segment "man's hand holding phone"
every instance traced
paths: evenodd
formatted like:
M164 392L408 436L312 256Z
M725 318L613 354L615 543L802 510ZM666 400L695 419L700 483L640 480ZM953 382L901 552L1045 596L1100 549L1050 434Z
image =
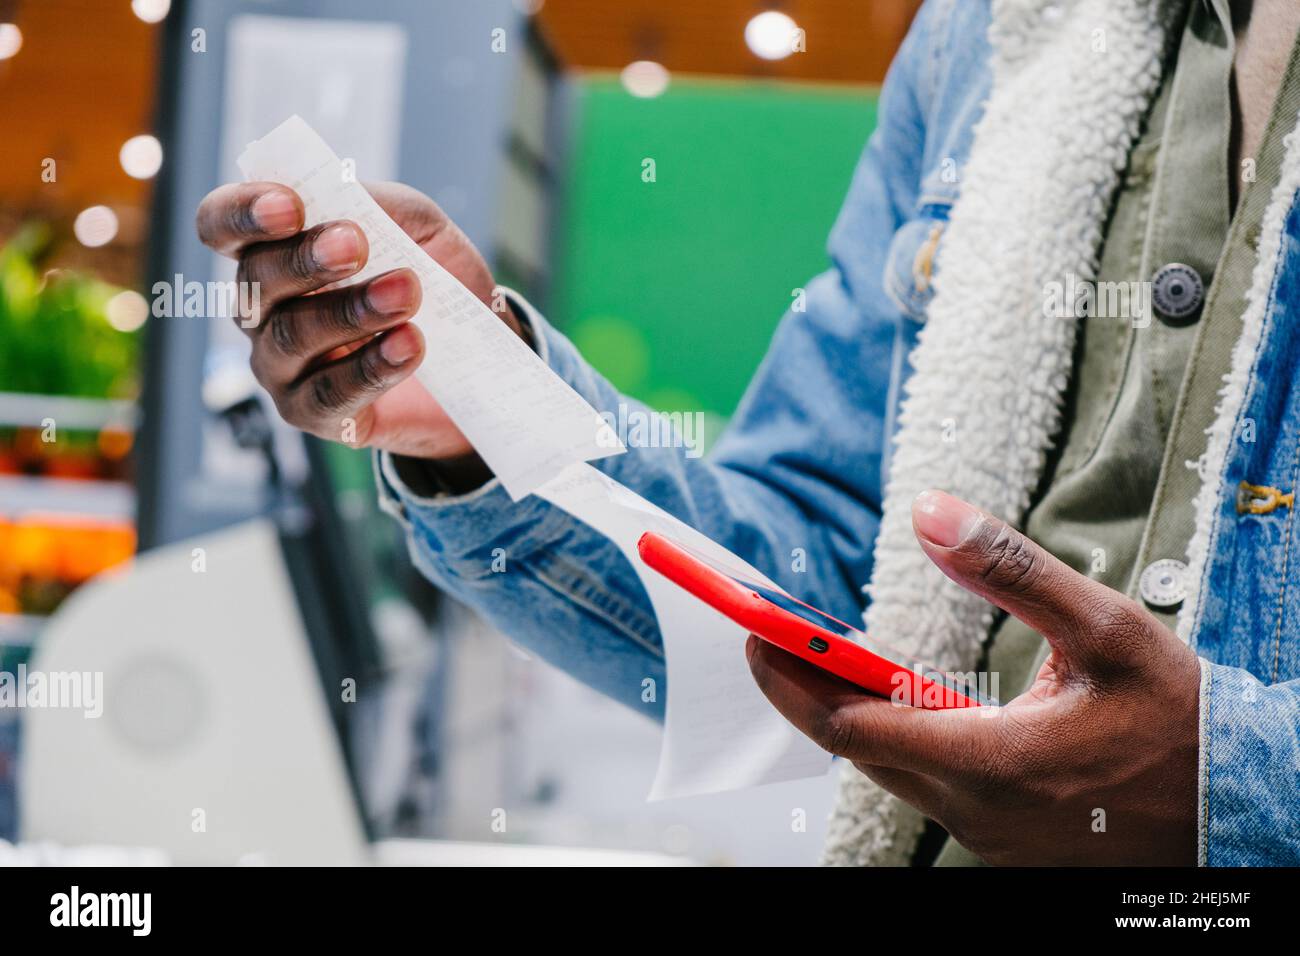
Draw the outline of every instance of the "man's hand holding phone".
M1134 601L1072 570L1003 522L941 492L925 492L913 506L914 529L925 553L953 580L1025 622L1048 640L1053 651L1026 692L1002 707L926 711L864 694L852 685L751 635L747 647L751 669L761 689L792 723L827 750L852 760L860 771L946 828L959 842L991 864L1115 864L1188 865L1196 863L1200 668L1196 654Z

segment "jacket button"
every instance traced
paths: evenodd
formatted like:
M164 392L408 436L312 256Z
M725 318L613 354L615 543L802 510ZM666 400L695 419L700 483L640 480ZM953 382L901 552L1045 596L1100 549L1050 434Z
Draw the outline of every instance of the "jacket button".
M1152 303L1160 318L1167 323L1177 323L1193 318L1199 311L1204 301L1205 292L1203 280L1196 270L1182 263L1171 263L1159 268L1152 280Z
M1182 603L1186 596L1186 563L1173 559L1162 559L1153 562L1144 569L1139 580L1139 592L1145 603L1153 609L1168 610L1176 607Z

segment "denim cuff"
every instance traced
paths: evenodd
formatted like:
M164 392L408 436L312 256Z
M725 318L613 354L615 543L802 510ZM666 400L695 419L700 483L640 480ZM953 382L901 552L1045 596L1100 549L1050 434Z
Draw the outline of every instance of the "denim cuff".
M1198 658L1200 669L1199 698L1199 730L1197 802L1197 867L1207 866L1208 813L1207 815L1208 797L1207 781L1209 742L1207 734L1209 725L1210 705L1210 694L1212 687L1212 665L1204 658Z
M565 514L533 494L516 503L495 477L478 488L463 494L420 495L401 478L391 453L377 449L372 460L380 508L409 530L415 525L432 554L452 560L482 549L486 544L508 536L516 547L545 543L552 526L558 535ZM517 292L501 287L520 321L528 327L538 356L577 389L573 373L583 366L574 348ZM551 358L560 357L559 368Z
M1300 808L1296 795L1300 787L1300 681L1266 686L1244 669L1202 661L1200 763L1198 830L1198 863L1205 866L1300 865Z

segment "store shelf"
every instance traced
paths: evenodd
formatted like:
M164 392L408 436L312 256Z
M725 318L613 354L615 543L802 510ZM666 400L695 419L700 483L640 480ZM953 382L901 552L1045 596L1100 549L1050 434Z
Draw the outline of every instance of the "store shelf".
M0 513L9 517L18 517L33 513L53 513L84 516L109 520L132 521L135 513L135 490L126 483L94 480L60 479L7 475L0 475Z
M41 428L47 420L52 420L58 429L98 431L106 427L134 431L139 413L134 402L10 392L0 392L0 426L11 426Z

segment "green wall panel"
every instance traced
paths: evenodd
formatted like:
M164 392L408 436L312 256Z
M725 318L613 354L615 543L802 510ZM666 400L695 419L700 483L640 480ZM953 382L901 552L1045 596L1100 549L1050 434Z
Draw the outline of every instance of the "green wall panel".
M874 89L676 80L665 95L645 101L626 94L615 78L582 81L561 212L551 316L574 340L587 357L622 390L661 409L731 414L796 289L827 266L825 242L861 150L875 122L876 96ZM643 162L653 159L655 181L643 182Z

